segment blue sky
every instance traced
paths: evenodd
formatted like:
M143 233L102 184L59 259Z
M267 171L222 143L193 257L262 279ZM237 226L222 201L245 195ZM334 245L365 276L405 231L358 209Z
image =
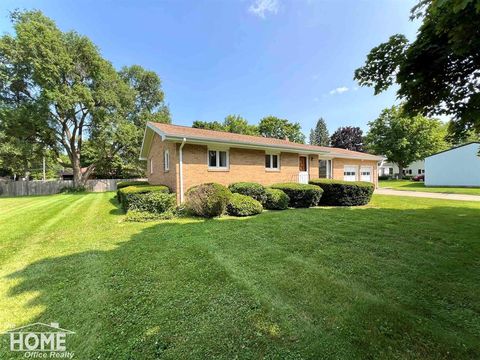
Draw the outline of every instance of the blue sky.
M174 124L189 125L195 120L221 120L228 114L240 114L253 124L258 122L263 116L272 115L300 122L306 135L321 115L326 120L330 133L340 126L359 126L366 131L368 121L375 119L383 108L391 106L395 101L394 89L375 97L371 88L359 88L353 80L353 71L362 64L371 48L386 40L392 34L403 33L412 40L419 24L409 22L409 11L416 1L409 0L328 0L324 1L306 0L288 1L284 0L164 1L108 1L104 0L64 1L43 1L3 0L0 6L0 33L12 31L7 12L14 9L39 9L55 20L62 30L74 30L91 38L101 50L102 54L118 68L127 65L138 64L160 74Z

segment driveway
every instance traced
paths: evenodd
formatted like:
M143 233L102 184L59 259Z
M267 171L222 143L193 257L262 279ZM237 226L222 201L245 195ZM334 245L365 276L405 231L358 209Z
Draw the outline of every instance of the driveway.
M408 191L389 189L383 188L379 188L375 190L375 194L383 195L404 196L415 197L428 198L449 200L472 201L480 201L480 196L474 195L456 194L436 193L428 192Z

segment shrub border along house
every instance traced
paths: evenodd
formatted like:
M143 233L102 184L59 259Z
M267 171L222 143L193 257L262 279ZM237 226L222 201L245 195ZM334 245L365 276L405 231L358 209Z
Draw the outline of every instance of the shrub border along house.
M232 194L226 187L217 183L205 183L193 187L188 190L186 195L185 208L188 212L196 216L210 218L220 216L225 212L227 204L228 204Z
M269 186L272 188L281 190L287 194L289 198L289 206L296 208L306 208L318 205L319 202L322 196L323 190L318 186L310 184L288 183L280 183Z
M273 210L284 210L288 208L289 203L290 199L288 195L283 191L279 189L266 188L266 200L264 205L266 209Z
M355 182L326 179L315 179L310 181L310 184L318 186L323 189L323 194L320 200L320 205L339 206L359 206L368 204L371 199L374 190L374 186L372 183L364 182Z
M125 212L129 210L133 203L141 201L141 195L154 192L158 192L167 194L170 193L170 189L166 186L162 185L135 185L121 188L117 191L117 196L118 200L121 204Z
M256 215L261 213L263 211L263 207L261 203L252 197L247 195L245 195L238 193L233 193L231 197L229 202L226 207L227 213L232 216L239 216L239 217Z
M267 199L266 190L264 186L258 183L252 182L237 182L229 185L228 188L232 193L237 193L248 196L258 201L263 205Z

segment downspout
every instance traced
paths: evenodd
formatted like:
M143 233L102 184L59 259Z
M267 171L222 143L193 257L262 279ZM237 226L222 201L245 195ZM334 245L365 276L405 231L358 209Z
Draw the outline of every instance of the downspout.
M183 140L180 146L179 151L179 176L180 196L180 203L183 203L184 199L184 195L183 178L183 148L186 142L186 138L183 138Z

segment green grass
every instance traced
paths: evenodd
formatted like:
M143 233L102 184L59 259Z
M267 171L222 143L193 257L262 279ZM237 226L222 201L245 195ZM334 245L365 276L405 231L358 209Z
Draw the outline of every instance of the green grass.
M379 181L379 188L391 188L397 190L419 191L428 192L442 193L461 194L476 195L480 195L480 188L454 187L428 187L422 182L418 182L407 180L383 180Z
M252 218L227 218L208 220L183 219L149 223L125 223L111 193L0 199L0 331L38 321L47 323L58 321L61 327L77 332L67 338L67 350L74 351L76 359L182 359L231 358L392 359L471 359L480 357L480 203L376 196L369 206L357 208L317 208L267 212ZM12 358L7 336L1 336L0 359Z

